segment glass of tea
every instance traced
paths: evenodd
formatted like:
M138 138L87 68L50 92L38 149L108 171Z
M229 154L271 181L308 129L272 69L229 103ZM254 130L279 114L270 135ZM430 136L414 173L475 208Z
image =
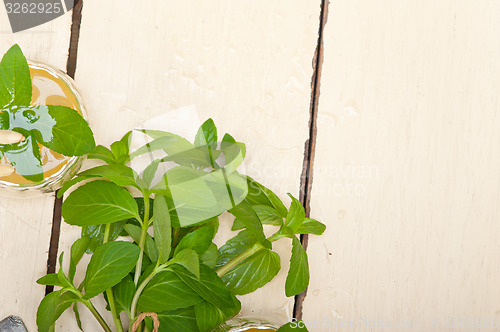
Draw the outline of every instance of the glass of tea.
M72 178L78 171L85 157L69 157L58 153L42 145L38 144L43 168L43 180L35 182L29 180L15 172L5 176L0 176L0 184L1 192L29 192L37 194L54 191L61 187L64 182ZM56 105L69 107L77 111L87 120L87 114L80 94L75 86L74 81L67 75L61 71L49 65L40 62L28 61L32 83L32 95L31 106L44 105ZM8 165L8 161L5 157L0 160L0 165Z

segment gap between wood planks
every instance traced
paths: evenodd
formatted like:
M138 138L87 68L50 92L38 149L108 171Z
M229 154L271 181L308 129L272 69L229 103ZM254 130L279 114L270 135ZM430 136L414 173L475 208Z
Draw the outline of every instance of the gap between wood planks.
M300 194L299 198L305 209L307 218L310 214L310 196L313 179L313 169L316 143L317 121L318 106L320 91L321 74L323 62L323 31L327 21L328 13L329 0L322 0L321 5L317 44L313 60L313 74L311 82L311 98L310 107L309 130L309 136L305 144L304 159L300 185ZM307 294L307 290L295 296L293 312L293 317L298 320L302 320L302 314L303 302ZM307 251L308 241L308 234L303 234L300 239L303 246Z
M81 15L83 4L83 0L75 0L72 15L72 20L70 36L69 52L66 71L70 77L74 78L76 69L78 45L81 20ZM47 267L47 274L55 273L57 262L58 248L60 233L60 228L62 217L61 207L62 205L62 197L57 199L57 193L56 191L53 213L53 218ZM52 292L54 287L52 286L46 286L46 294Z
M329 0L322 0L320 6L320 16L318 32L318 40L313 60L313 74L311 82L311 94L309 128L309 137L305 144L303 168L300 184L300 200L305 208L307 217L310 213L310 198L313 176L313 170L316 140L317 117L320 88L321 71L323 62L323 31L327 21L328 13ZM74 78L77 62L78 45L83 5L83 0L75 0L72 16L72 20L68 60L67 63L67 73L70 77ZM47 273L55 273L57 261L60 226L62 218L61 214L62 198L56 198L54 204L53 219L48 260L47 263ZM303 302L307 294L307 290L295 297L293 312L293 317L297 319L302 319L302 312ZM301 238L302 245L307 249L308 239L308 235L302 235ZM53 286L46 286L46 294L53 292Z

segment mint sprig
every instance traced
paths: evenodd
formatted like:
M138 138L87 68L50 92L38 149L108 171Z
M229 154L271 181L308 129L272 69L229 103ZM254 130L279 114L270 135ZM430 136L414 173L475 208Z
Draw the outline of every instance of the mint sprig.
M95 145L93 134L88 124L77 111L69 107L54 105L45 105L31 106L32 92L32 84L29 67L26 58L17 44L9 49L0 62L0 130L9 130L18 132L27 137L25 141L15 144L0 144L0 156L4 154L8 160L20 175L31 181L37 182L43 180L43 167L38 143L58 153L68 156L80 156L88 153L94 149Z
M153 312L157 314L160 331L208 332L238 313L242 305L235 296L250 293L270 282L281 270L281 258L273 249L273 243L281 239L293 241L290 265L284 291L287 296L293 296L305 290L309 282L308 256L299 239L299 234L310 233L320 235L326 228L321 222L305 217L304 207L291 195L290 209L269 189L237 171L246 154L245 146L227 134L218 143L217 130L210 118L200 128L193 143L173 134L159 131L139 130L143 134L150 136L152 141L134 152L129 152L131 134L112 144L110 149L98 145L88 156L106 163L82 172L61 190L60 194L81 181L89 181L71 192L63 203L62 212L65 222L82 227L82 237L74 248L92 254L82 286L73 285L74 272L81 254L72 254L68 278L60 268L58 274L41 278L38 283L58 285L64 287L55 295L47 295L39 306L37 320L39 332L51 331L61 312L75 302L84 304L100 323L104 331L112 330L90 301L100 293L104 293L112 315L116 331L123 332L121 311L129 317L128 326L140 321L141 314ZM219 227L219 216L225 212L236 217L233 228L242 230L219 249L213 241ZM151 161L140 174L127 165L140 155L162 151L167 155ZM268 237L262 224L275 225L275 233ZM149 331L151 321L145 321L138 331ZM130 242L117 241L118 235L129 236ZM165 162L171 167L165 172ZM141 195L133 198L132 193Z

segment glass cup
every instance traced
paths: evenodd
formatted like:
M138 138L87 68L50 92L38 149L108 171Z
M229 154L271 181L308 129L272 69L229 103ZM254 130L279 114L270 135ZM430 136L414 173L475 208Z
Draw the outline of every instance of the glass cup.
M60 188L63 184L74 176L80 168L86 156L70 157L64 156L53 151L41 145L40 150L42 159L44 174L44 180L37 182L32 182L23 178L20 174L14 173L8 176L0 177L0 193L9 195L18 193L22 193L22 198L30 194L35 196L45 193L52 192ZM76 110L87 120L87 114L82 99L81 95L77 89L73 80L68 75L56 68L46 64L29 60L28 63L30 70L32 81L33 90L31 104L33 106L45 104L71 107ZM2 159L1 163L7 162Z
M277 331L280 327L277 325L257 318L241 317L237 317L227 321L213 331L214 332L250 332L254 331L256 332L273 331Z

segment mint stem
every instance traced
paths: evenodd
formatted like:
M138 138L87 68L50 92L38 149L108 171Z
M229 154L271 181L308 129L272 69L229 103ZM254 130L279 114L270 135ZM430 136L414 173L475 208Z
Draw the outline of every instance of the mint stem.
M144 252L144 248L147 232L149 225L149 216L150 204L149 193L143 193L144 199L144 220L141 226L142 226L141 236L139 241L140 253L136 266L134 278L134 283L137 287L141 272L142 264Z
M97 320L105 332L112 332L111 328L109 327L103 318L96 309L93 305L89 300L83 300L82 302L91 312Z
M124 332L123 327L120 319L117 312L113 293L112 288L109 288L105 290L110 308L117 332ZM103 243L107 243L109 239L111 224L106 224L104 236L103 241Z
M150 274L140 285L137 289L134 295L131 306L131 320L132 324L135 321L136 317L136 311L138 300L142 292L146 286L156 274L163 270L164 266L160 266L156 268L150 273Z

